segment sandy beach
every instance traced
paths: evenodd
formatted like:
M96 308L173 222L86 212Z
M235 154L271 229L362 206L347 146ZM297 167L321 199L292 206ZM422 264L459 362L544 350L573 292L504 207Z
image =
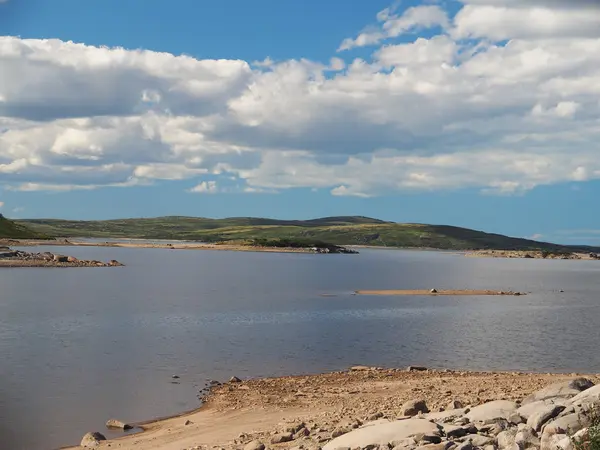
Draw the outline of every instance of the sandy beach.
M557 381L572 379L576 374L493 373L434 370L381 369L359 366L347 371L317 375L274 378L225 383L212 389L203 407L192 413L142 424L144 432L102 442L99 448L128 450L151 449L176 450L200 448L232 450L242 448L248 442L259 440L271 448L283 449L302 446L308 449L317 449L330 440L337 430L355 428L368 421L382 418L399 419L402 405L409 399L423 398L432 412L447 408L456 401L473 406L499 399L519 401L535 391ZM307 430L303 436L286 443L270 444L273 435L294 427L303 422ZM585 375L594 382L600 381L600 375ZM98 431L102 432L102 424L98 424Z

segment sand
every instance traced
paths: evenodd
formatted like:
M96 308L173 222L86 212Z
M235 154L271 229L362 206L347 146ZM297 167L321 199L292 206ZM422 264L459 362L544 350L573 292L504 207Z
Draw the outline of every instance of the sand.
M542 374L435 371L409 372L404 369L380 369L359 367L355 370L320 375L251 380L239 383L229 383L213 389L202 408L190 414L143 424L146 431L102 443L100 449L148 449L179 450L197 447L206 448L238 449L254 439L259 439L269 447L285 449L303 444L308 448L315 448L330 438L334 429L382 417L397 418L403 402L417 398L424 398L432 412L447 406L450 401L459 400L472 406L492 400L503 399L518 400L551 383L573 377L577 374ZM309 436L284 444L270 445L270 435L302 420L311 431ZM588 375L595 383L600 380L598 375ZM97 431L102 431L102 424L98 424Z
M391 296L472 296L489 296L526 295L520 292L485 290L441 290L434 292L430 290L358 290L354 292L359 295Z

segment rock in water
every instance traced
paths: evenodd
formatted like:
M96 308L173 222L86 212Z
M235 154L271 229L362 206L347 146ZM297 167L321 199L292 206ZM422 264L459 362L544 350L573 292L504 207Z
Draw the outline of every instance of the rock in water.
M265 450L265 445L261 442L257 440L253 440L244 446L244 450Z
M230 378L229 382L232 383L240 383L242 380L239 378L235 376L234 376Z
M429 411L426 404L425 400L418 399L416 400L412 400L407 402L402 406L401 410L401 414L405 416L415 416L420 413L428 413Z
M109 419L106 423L106 427L109 428L116 429L129 430L133 428L131 425L115 419Z
M98 432L87 432L83 437L81 441L80 446L90 448L98 447L100 445L100 441L104 441L106 440L105 436Z

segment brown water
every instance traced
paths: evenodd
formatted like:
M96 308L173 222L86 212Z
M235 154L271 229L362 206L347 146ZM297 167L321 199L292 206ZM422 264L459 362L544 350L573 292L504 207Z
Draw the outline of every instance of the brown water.
M600 355L595 350L600 337L600 263L591 261L559 261L484 259L437 252L363 250L360 255L318 255L105 248L54 248L50 250L83 258L122 261L127 267L102 269L0 269L0 445L2 449L49 449L76 443L86 431L100 430L109 417L134 422L199 407L198 392L209 379L225 380L232 376L249 377L321 372L346 368L351 365L405 366L411 364L468 369L600 372ZM354 289L496 289L534 292L526 297L372 297L351 295ZM181 376L174 385L172 375Z

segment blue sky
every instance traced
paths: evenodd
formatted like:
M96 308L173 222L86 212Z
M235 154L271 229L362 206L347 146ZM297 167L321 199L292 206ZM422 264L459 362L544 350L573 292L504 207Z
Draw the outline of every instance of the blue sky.
M447 224L560 242L600 244L596 199L600 193L599 122L600 10L585 2L490 0L438 1L323 1L103 0L8 0L0 3L0 210L9 217L105 218L170 215L306 218L333 215L365 215L393 221Z

